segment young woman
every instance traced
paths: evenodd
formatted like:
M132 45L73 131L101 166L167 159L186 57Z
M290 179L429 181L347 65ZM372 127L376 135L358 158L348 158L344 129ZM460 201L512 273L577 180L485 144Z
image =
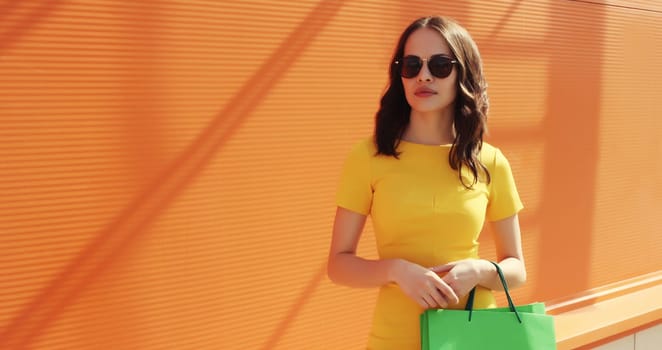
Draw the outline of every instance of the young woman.
M494 265L478 256L478 237L485 220L491 223L495 237L498 262L511 288L521 285L526 279L517 214L522 208L509 164L500 150L482 141L485 130L488 101L479 51L468 32L456 22L444 17L425 17L412 22L401 35L390 66L390 82L377 113L374 136L355 145L345 162L337 195L337 207L328 262L328 276L336 283L354 287L380 287L368 349L420 349L419 316L426 308L464 308L468 293L476 286L475 308L496 307L491 290L501 289ZM356 256L356 248L368 214L372 217L379 257L377 261Z

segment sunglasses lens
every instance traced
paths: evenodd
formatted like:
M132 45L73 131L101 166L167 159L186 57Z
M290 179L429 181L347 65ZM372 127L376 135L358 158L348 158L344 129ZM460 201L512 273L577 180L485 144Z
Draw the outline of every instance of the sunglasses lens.
M429 66L430 73L434 76L438 78L445 78L449 76L452 71L453 67L453 63L449 58L442 56L434 56L430 58L428 68Z
M422 66L422 60L417 57L404 57L402 61L401 73L402 77L407 78L412 78L417 76Z

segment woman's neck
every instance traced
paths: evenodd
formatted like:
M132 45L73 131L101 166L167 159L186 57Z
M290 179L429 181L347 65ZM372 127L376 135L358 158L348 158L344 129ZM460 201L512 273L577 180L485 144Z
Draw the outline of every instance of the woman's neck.
M441 114L437 112L432 113L424 113L412 111L410 115L410 121L402 137L403 140L416 143L434 145L448 144L453 143L455 136L453 125L453 119L451 113Z

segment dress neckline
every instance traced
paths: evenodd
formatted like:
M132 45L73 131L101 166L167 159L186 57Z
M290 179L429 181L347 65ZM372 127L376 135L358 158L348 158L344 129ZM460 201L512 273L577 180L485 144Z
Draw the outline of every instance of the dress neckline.
M412 142L400 139L400 144L403 145L410 147L431 148L451 148L452 144L451 143L445 144L425 144Z

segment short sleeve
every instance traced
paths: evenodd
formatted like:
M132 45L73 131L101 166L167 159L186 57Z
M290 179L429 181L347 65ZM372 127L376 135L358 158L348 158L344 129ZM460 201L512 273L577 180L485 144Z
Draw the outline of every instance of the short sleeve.
M510 165L506 158L499 149L495 149L495 154L494 161L491 173L491 179L489 195L489 200L486 215L488 221L496 221L507 218L516 214L524 207L518 194Z
M371 180L371 172L370 165L373 155L370 149L368 139L355 145L346 159L341 174L336 197L336 202L338 206L364 215L368 215L372 204L373 192Z

